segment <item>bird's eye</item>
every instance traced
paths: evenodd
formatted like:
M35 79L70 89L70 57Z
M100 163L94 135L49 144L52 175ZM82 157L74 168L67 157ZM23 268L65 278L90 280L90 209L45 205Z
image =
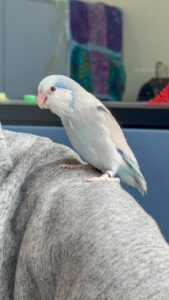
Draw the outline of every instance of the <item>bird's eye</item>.
M51 88L52 93L53 92L57 89L53 86Z

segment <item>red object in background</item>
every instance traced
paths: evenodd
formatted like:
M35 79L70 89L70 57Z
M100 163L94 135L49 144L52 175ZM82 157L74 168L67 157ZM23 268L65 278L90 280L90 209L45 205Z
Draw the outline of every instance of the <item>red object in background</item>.
M169 82L161 91L159 94L145 103L149 104L151 103L154 104L156 103L157 104L168 103L169 105Z

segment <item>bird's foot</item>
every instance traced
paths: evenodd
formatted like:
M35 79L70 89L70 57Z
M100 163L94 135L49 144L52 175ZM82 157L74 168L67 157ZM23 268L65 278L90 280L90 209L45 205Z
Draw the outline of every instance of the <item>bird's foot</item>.
M118 178L113 177L112 173L110 173L109 171L105 173L99 177L93 177L86 180L84 181L89 182L97 182L109 180L117 182L120 182L120 179Z
M73 164L75 165L67 164L63 164L59 165L59 168L68 169L95 169L92 165L88 164Z

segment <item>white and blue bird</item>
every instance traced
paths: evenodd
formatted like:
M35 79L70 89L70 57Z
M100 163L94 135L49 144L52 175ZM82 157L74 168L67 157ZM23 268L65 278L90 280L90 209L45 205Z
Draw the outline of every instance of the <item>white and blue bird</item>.
M106 180L119 181L119 177L124 182L138 189L143 194L147 191L146 182L141 172L137 161L124 136L123 132L115 119L109 111L95 96L88 92L72 79L62 75L52 75L43 79L40 83L38 88L37 103L40 108L45 108L49 109L60 117L71 143L73 147L84 160L86 164L70 165L64 164L60 167L73 169L80 168L89 168L93 167L99 170L103 173L100 177L92 177L85 181L93 182Z

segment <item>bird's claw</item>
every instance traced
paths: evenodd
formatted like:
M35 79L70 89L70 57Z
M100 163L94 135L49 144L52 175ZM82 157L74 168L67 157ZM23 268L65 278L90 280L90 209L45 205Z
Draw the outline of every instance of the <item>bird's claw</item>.
M120 182L120 179L118 178L113 178L115 177L111 178L106 174L101 175L103 176L97 177L93 177L86 180L84 181L87 182L97 182L109 180L109 181Z
M75 165L66 164L63 164L59 165L59 168L64 169L74 169L74 167Z

